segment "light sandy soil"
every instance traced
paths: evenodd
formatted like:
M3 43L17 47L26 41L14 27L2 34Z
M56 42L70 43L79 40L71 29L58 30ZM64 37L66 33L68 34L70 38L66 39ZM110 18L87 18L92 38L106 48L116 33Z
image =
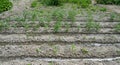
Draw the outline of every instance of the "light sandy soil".
M108 10L109 8L109 11L115 12L120 14L120 6L114 5L100 5L107 8Z
M98 23L100 23L101 27L99 31L95 32L89 32L85 30L85 26L87 18L83 17L78 15L77 17L76 15L76 20L75 22L71 24L71 22L69 21L62 22L62 24L61 29L57 32L59 33L54 34L53 26L55 25L55 21L51 21L49 24L49 29L48 27L47 31L45 27L41 27L37 29L39 30L35 30L31 29L38 23L36 20L35 24L31 25L30 21L28 21L26 22L32 26L30 26L31 28L26 31L26 29L21 25L17 22L13 21L10 21L10 25L14 25L13 24L17 26L16 28L12 27L6 30L7 29L0 31L0 64L3 65L120 65L120 32L115 32L114 28L116 24L120 23L117 21L111 21L109 17L98 18L98 16L94 16L94 20ZM2 17L0 18L5 18L8 16L23 13L21 12L29 7L32 0L15 0L18 2L15 2L11 0L14 4L14 6L12 9L12 10L5 12L1 14ZM115 7L111 6L105 6L112 10L110 11L115 11L118 13L120 12L118 7L116 5ZM69 25L72 25L66 33L65 22L68 22ZM81 27L78 31L78 27L80 25Z

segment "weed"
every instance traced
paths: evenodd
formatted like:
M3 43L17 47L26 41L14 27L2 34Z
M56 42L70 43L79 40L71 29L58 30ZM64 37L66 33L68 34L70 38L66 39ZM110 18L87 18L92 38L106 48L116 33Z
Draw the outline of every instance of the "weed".
M84 48L81 49L81 50L83 54L88 54L88 50Z

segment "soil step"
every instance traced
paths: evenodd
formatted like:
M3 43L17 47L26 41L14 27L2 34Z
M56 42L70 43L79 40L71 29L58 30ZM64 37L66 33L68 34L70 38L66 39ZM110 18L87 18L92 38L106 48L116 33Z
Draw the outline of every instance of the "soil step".
M77 21L74 22L70 21L72 22L66 21L62 21L61 23L61 27L66 27L68 25L71 27L76 27L80 26L81 27L85 27L87 22L83 21L85 22ZM95 22L98 24L103 28L110 28L114 27L118 24L120 23L118 22ZM30 27L34 27L39 24L41 27L44 23L42 23L38 21L29 21L25 22L22 22L28 24ZM17 27L24 27L24 24L20 24L20 22L16 21L12 21L10 22L9 23L9 24L14 26L15 25ZM45 25L46 24L50 27L54 27L54 25L55 25L57 21L52 21L48 23L49 22L45 22Z
M78 60L74 59L35 59L27 58L25 59L19 59L7 61L2 61L1 63L0 61L1 65L19 65L17 64L22 65L120 65L119 59L115 60L105 61L107 60L101 61L85 60L79 59Z
M65 34L67 35L63 34L44 34L46 35L42 34L38 36L34 35L29 36L31 35L21 34L12 34L10 35L0 35L0 43L19 43L34 42L64 42L68 43L69 42L74 42L72 43L76 42L80 42L78 43L82 42L86 42L93 43L91 42L100 43L120 43L120 35L118 34L111 34L113 35L109 34Z
M120 45L105 45L97 46L98 45L95 46L91 45L87 44L89 45L77 44L68 44L64 45L56 44L52 45L46 44L37 45L33 45L34 43L30 45L10 45L0 46L0 57L3 58L19 58L30 57L37 58L35 57L48 58L104 58L119 57L120 55Z
M42 34L54 34L52 33L58 34L74 34L72 33L77 34L120 34L120 31L115 30L115 28L100 28L98 31L94 30L89 31L85 28L73 28L75 27L67 28L63 28L57 29L59 30L55 33L54 28L53 27L49 28L41 27L36 29L32 28L30 28L26 29L22 27L16 28L10 27L12 28L6 29L1 30L0 34L30 34L31 33L35 35Z
M113 14L113 16L115 16L115 17L113 17L111 16L112 13L105 14L105 13L99 13L98 15L96 12L94 15L90 16L87 14L87 15L83 15L83 14L78 15L75 17L71 19L69 19L65 17L62 20L64 21L74 21L75 20L75 21L89 21L89 20L97 21L97 22L102 22L105 21L105 22L113 22L113 21L116 21L119 22L119 16L117 14ZM19 16L14 16L10 18L10 21L20 21L20 19L22 19L23 16L21 16L21 18L19 17L19 18L15 18ZM28 19L29 21L34 19L32 19L32 17L29 17L25 19ZM39 19L36 19L36 20L39 20ZM43 15L44 17L45 15ZM55 18L54 20L56 20ZM19 15L20 16L20 15ZM40 17L40 16L39 16ZM42 17L42 16L41 17ZM19 18L20 18L20 19Z

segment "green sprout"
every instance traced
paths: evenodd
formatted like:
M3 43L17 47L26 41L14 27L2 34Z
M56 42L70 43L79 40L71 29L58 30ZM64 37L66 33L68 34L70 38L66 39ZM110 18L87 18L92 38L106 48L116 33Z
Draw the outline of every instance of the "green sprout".
M83 54L88 54L88 50L84 48L81 49L81 50Z

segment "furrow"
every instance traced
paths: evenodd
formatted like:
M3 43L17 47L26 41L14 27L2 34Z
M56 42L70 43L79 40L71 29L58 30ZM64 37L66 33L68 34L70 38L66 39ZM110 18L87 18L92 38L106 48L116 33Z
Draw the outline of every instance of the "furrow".
M101 28L97 31L98 30L93 30L89 31L85 28L76 28L72 27L74 28L62 28L58 29L58 32L57 30L56 34L74 34L72 33L77 34L120 34L120 31L115 30L115 28ZM26 29L22 27L16 28L12 28L14 27L10 28L6 30L7 29L3 30L5 29L1 30L0 34L27 34L31 33L36 35L43 34L51 34L55 33L55 28L54 30L53 26L52 28L48 28L42 27L36 29L32 28L30 28Z
M92 46L92 45L90 46L78 44L61 45L57 44L53 45L44 44L40 45L36 45L30 44L32 45L10 45L0 46L0 57L4 59L5 58L13 58L17 57L20 58L29 57L38 58L36 57L45 58L84 58L82 59L87 58L104 58L119 57L120 55L120 45L116 45L104 46Z
M28 42L64 42L68 43L69 42L74 42L72 43L77 42L86 42L93 43L91 42L100 43L120 43L120 35L118 34L111 34L113 35L109 34L103 34L105 35L101 34L95 34L97 35L93 34L70 34L72 35L68 34L64 35L65 34L56 35L58 34L48 34L42 35L44 34L37 36L33 36L35 35L31 36L23 34L12 34L10 35L0 35L0 43L19 43L23 42L21 43Z

